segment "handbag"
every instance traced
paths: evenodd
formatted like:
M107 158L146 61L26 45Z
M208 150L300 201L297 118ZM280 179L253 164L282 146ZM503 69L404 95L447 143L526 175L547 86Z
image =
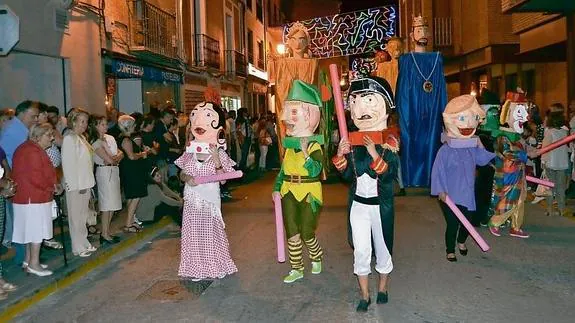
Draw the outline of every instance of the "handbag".
M98 212L96 210L96 199L94 195L94 191L90 190L91 197L89 202L88 209L87 225L89 226L93 226L97 225L97 216Z
M551 189L545 186L539 184L534 194L535 196L542 197L547 197L552 195L552 193ZM546 171L544 168L541 175L541 179L546 180L548 180L548 176L546 175Z
M51 207L52 211L51 218L53 220L57 219L59 212L58 206L55 200L52 200L52 204Z

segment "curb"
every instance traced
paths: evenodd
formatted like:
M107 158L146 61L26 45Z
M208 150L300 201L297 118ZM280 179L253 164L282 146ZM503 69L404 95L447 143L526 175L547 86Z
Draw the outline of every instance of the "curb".
M172 223L171 218L165 217L158 222L154 224L148 229L129 238L124 240L116 246L97 254L94 258L87 261L55 281L34 291L28 296L26 296L6 308L4 312L0 314L0 322L7 322L50 295L73 284L82 278L87 274L100 266L105 264L114 256L143 240L153 235L157 235L160 230Z

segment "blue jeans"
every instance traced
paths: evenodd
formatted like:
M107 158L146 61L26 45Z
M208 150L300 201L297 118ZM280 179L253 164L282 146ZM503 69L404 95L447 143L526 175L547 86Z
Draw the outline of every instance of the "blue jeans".
M13 261L16 265L21 265L25 258L26 251L25 244L12 243L13 229L13 221L14 217L13 208L12 202L6 200L6 208L5 227L3 243L4 245L8 245L12 244L12 245L15 250L15 255Z

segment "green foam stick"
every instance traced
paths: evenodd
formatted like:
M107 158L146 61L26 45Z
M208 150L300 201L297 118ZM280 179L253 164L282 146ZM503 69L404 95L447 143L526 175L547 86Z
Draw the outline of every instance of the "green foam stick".
M287 149L301 149L300 146L300 137L287 137L283 138L282 143L283 147ZM316 142L321 145L324 145L324 136L322 135L314 135L306 138L308 138L309 143Z

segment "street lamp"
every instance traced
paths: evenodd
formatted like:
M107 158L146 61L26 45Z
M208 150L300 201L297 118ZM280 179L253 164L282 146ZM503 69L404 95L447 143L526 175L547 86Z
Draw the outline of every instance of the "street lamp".
M276 50L279 55L282 56L286 53L286 49L285 44L281 43L277 45Z

